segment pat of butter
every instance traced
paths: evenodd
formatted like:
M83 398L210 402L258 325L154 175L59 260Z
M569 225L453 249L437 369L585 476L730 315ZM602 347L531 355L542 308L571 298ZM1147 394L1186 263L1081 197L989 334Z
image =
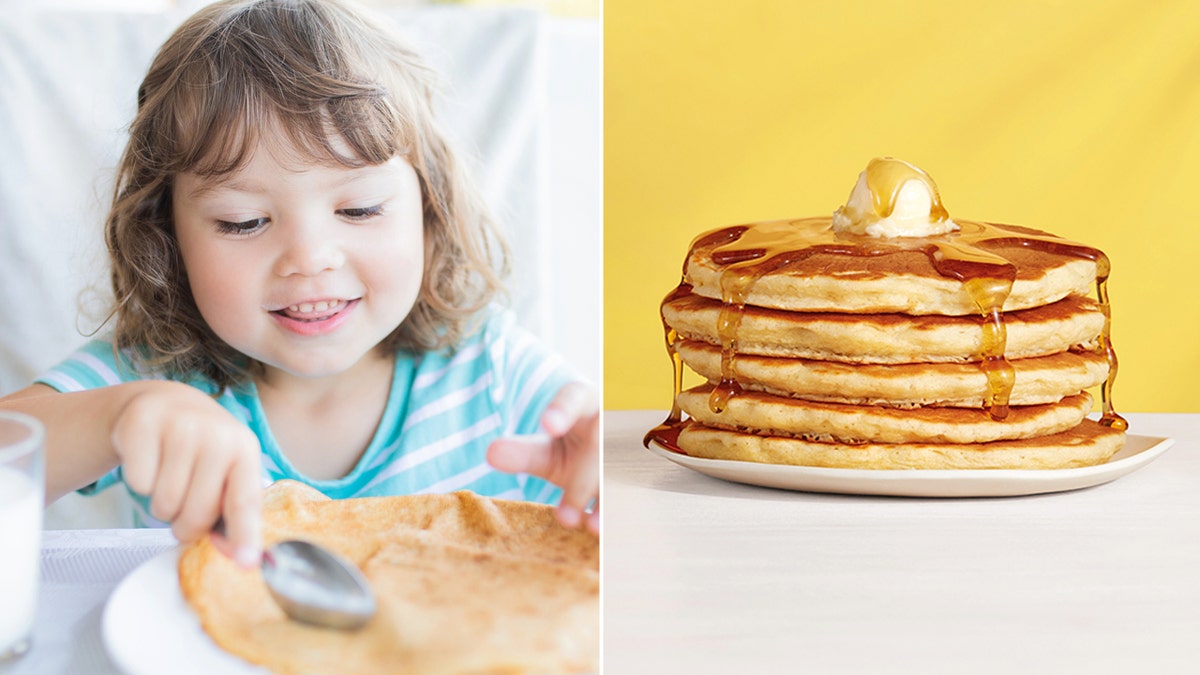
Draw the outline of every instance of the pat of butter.
M845 204L833 214L832 222L835 232L888 238L933 236L959 230L959 226L950 219L941 202L932 179L922 170L901 160L890 158L876 158L861 173Z

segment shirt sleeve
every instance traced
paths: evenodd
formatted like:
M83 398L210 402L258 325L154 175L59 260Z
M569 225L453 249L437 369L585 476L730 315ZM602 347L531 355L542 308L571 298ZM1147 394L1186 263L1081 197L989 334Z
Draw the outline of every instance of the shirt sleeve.
M111 341L97 338L87 343L64 360L37 378L35 382L49 386L62 393L90 390L140 379L128 358L115 352ZM80 494L92 495L122 481L121 467L118 466L93 483L77 490Z
M64 360L37 378L35 382L47 385L62 393L88 390L144 378L139 377L127 356L115 353L112 342L104 339L93 339Z

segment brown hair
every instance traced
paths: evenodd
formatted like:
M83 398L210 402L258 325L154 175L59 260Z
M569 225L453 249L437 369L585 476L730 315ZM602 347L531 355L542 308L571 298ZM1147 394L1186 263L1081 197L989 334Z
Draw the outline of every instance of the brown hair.
M502 277L508 272L508 253L475 188L466 177L433 119L434 74L396 37L359 11L334 0L227 0L206 7L186 21L159 50L138 92L138 110L118 170L113 204L105 225L114 294L114 348L132 352L139 363L174 376L200 373L222 388L244 377L251 363L210 331L193 302L174 233L171 195L175 177L184 171L210 177L236 172L247 160L264 129L278 129L296 147L316 161L353 167L383 163L399 153L407 158L420 180L424 213L425 269L418 300L401 325L379 345L381 349L431 350L452 346L473 328L474 317L502 291ZM354 156L339 153L332 142L334 133L344 139Z

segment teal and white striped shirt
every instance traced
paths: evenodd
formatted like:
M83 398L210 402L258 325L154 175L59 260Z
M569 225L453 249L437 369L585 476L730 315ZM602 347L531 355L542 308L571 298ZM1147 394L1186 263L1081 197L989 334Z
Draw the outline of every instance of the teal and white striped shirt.
M494 497L556 504L562 493L557 487L533 476L501 473L486 463L486 450L491 441L503 435L538 433L541 414L561 387L575 378L560 358L547 352L533 336L516 325L509 312L494 312L476 333L451 352L398 352L388 401L381 421L366 451L346 477L330 480L313 480L296 470L281 451L267 422L253 381L220 391L215 400L255 432L261 444L264 482L288 478L306 483L332 498L447 492L463 489ZM123 353L118 364L110 341L95 339L36 380L63 392L79 391L148 378L136 372ZM121 466L79 492L89 494L122 481ZM143 525L160 525L148 512L148 500L131 492L140 513L134 514ZM189 382L208 393L216 393L210 382Z

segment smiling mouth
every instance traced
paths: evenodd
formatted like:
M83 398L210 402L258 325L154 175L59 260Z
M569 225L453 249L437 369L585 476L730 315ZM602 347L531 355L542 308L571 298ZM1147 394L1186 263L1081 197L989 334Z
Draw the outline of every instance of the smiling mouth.
M353 302L345 300L333 300L331 301L321 301L313 303L301 303L270 312L296 321L309 322L316 322L328 320L338 314Z

